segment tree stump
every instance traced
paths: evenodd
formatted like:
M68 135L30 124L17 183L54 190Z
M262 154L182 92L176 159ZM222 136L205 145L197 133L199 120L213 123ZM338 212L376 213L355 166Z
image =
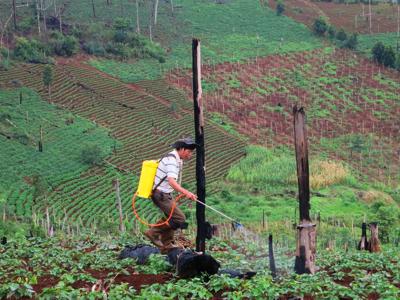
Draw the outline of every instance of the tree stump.
M369 248L369 244L367 239L366 230L367 226L365 222L363 223L362 224L362 234L361 239L358 245L357 249L360 250L367 250Z
M380 252L381 250L380 243L378 235L378 224L375 222L369 224L371 235L370 241L368 249L371 252Z
M306 221L302 221L297 227L297 232L298 236L297 241L297 245L295 263L295 270L297 274L301 274L308 273L314 274L315 272L316 243L316 224Z

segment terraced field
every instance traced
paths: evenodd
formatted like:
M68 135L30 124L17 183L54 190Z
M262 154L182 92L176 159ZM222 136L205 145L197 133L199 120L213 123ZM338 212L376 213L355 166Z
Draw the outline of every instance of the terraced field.
M68 220L81 220L89 223L97 219L111 216L117 212L114 207L115 194L111 181L118 177L121 183L121 193L125 213L129 219L132 215L130 207L130 199L136 186L137 177L144 159L156 159L169 150L169 146L176 138L187 135L193 135L193 116L183 94L172 88L159 88L155 85L125 85L109 77L105 77L89 68L69 65L56 65L51 100L41 81L36 79L42 77L43 66L37 65L23 65L6 72L0 72L0 81L11 87L17 78L23 85L38 91L42 97L62 108L91 121L99 126L109 129L110 135L118 141L113 148L113 154L107 158L105 166L93 168L78 176L72 173L56 184L49 198L55 213L60 218L68 218ZM227 133L213 123L206 122L205 132L206 144L207 180L209 193L216 189L215 182L223 178L231 164L244 155L244 141ZM7 201L20 214L29 214L32 203L32 190L16 189L9 192ZM194 159L185 166L183 182L194 188ZM150 205L143 205L143 214L152 219L158 217ZM34 209L40 209L42 205L38 204Z

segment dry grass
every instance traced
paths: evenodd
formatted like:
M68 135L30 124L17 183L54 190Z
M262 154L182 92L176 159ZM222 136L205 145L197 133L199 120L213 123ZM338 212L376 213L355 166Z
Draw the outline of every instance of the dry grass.
M342 183L349 174L350 176L350 172L341 162L326 161L322 161L318 160L311 163L310 180L310 185L311 189L318 189L335 184Z
M389 195L383 192L378 191L374 190L369 190L367 191L362 191L358 193L359 198L363 201L369 204L370 204L377 201L382 201L388 204L392 204L395 203L393 198Z

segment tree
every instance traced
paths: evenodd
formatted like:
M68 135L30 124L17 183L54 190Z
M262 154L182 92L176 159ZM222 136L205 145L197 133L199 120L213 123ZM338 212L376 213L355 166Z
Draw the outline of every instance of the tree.
M48 94L51 101L51 85L53 81L53 70L51 66L50 65L46 65L43 71L43 83L48 89Z
M327 31L328 27L328 25L326 21L323 17L319 17L319 18L315 20L313 26L313 30L316 34L320 36L324 36L326 31Z
M283 2L279 1L276 7L276 13L279 17L280 16L284 13L285 9L285 4L284 6Z
M372 52L373 60L376 62L381 64L383 61L384 54L385 50L385 47L383 43L381 42L377 42L373 47L371 51Z

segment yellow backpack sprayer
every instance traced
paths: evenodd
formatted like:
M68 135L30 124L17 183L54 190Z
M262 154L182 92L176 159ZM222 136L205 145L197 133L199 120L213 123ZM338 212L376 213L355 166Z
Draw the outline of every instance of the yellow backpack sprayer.
M132 206L135 216L141 223L151 227L156 227L161 226L167 224L171 218L176 207L177 203L180 199L184 197L183 193L179 195L175 198L170 213L165 221L153 224L147 222L140 217L136 209L136 205L135 205L137 197L148 199L150 199L154 190L168 177L166 176L161 179L159 183L153 189L156 174L159 163L163 157L176 157L172 154L168 154L164 156L159 160L151 160L143 161L139 182L137 190L132 199ZM243 225L237 221L212 207L196 199L195 201L201 204L217 213L226 218L232 221L232 225L236 228L243 227Z
M136 218L142 223L148 226L152 227L156 227L161 226L167 224L171 218L176 207L177 203L184 195L182 194L178 195L175 199L172 206L171 210L167 218L164 222L160 222L155 224L148 223L140 217L136 209L136 198L138 197L147 199L151 199L152 193L167 177L162 178L160 182L153 188L155 180L156 173L160 160L151 160L143 161L142 166L139 182L137 190L132 199L132 207ZM162 157L176 157L172 154L168 154Z

